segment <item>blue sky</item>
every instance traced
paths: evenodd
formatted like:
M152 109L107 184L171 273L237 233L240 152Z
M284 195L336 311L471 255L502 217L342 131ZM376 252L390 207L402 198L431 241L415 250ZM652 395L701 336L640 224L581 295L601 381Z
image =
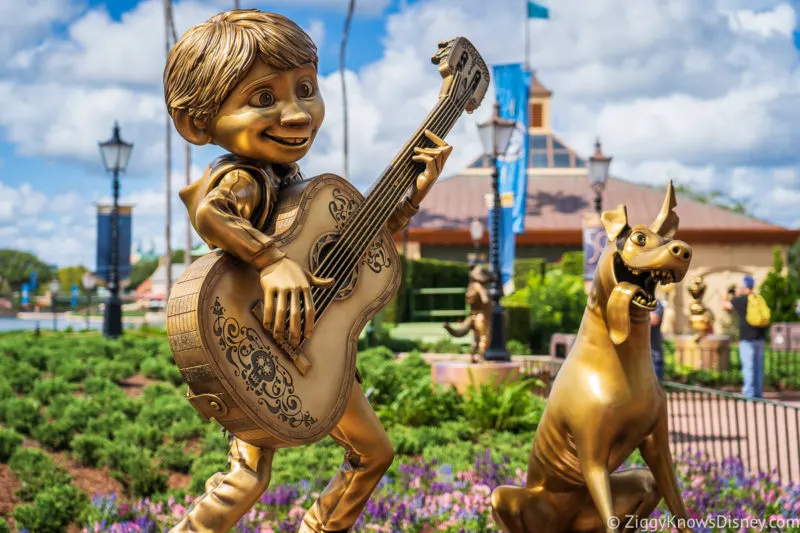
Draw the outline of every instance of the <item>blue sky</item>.
M767 0L549 0L552 20L530 22L532 63L542 82L554 91L553 108L556 133L581 154L589 154L595 135L602 137L604 150L615 157L611 172L632 181L662 185L669 177L700 190L722 189L751 204L756 215L782 225L800 227L800 120L800 63L790 35L797 22L798 2ZM52 263L94 265L94 203L110 198L110 179L102 169L96 142L109 138L114 119L120 121L123 138L135 144L128 173L123 178L123 200L135 203L134 241L164 249L164 113L160 79L164 58L162 1L158 0L33 0L0 4L0 54L7 59L0 67L0 247L28 249ZM434 103L440 79L428 60L438 41L460 34L471 39L491 64L522 61L524 0L358 0L348 51L348 94L351 105L351 179L362 187L371 182ZM242 5L280 12L306 28L320 47L321 84L328 108L326 123L313 150L302 164L308 175L324 171L342 172L342 123L337 55L348 0L280 0L265 2L241 0ZM474 126L489 110L487 106L462 120L449 139L455 148L444 174L453 174L480 152ZM178 33L233 4L232 0L186 0L174 2ZM176 193L184 180L184 143L173 135L173 246L183 246L185 221ZM194 148L192 177L219 152L215 148Z

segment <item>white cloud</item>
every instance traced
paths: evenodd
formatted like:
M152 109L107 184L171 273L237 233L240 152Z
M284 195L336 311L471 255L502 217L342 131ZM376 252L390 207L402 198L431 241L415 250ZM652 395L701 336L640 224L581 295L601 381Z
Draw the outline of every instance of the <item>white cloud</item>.
M597 134L602 138L604 151L614 156L612 173L637 181L662 184L667 177L702 190L724 190L753 204L755 214L788 225L800 224L800 217L792 212L800 177L800 158L795 154L800 137L800 70L790 36L796 14L792 5L776 0L564 0L551 6L552 20L527 22L531 33L531 61L541 81L554 91L554 120L558 134L579 153L588 153ZM163 243L163 146L165 114L160 82L164 62L162 5L159 0L145 0L115 23L102 11L89 11L70 25L66 39L54 39L16 56L14 65L30 74L38 67L43 77L0 81L0 101L14 101L0 116L5 135L23 154L76 159L98 165L96 141L107 137L114 119L120 120L124 137L135 143L131 172L154 177L146 186L123 186L125 200L136 203L134 241ZM374 180L434 105L441 81L429 59L439 41L461 34L472 41L490 64L522 60L522 4L516 0L470 0L429 0L408 5L387 17L381 60L347 74L350 132L350 178L362 188ZM327 106L326 122L310 155L300 164L307 175L343 171L341 81L337 72L319 80ZM453 174L481 151L474 124L489 116L492 90L476 114L462 118L447 139L455 147L444 174ZM226 2L192 1L176 3L175 16L181 32L230 4ZM182 244L183 211L176 198L183 172L173 174L174 242ZM342 11L347 3L339 0L302 0L304 5ZM215 155L214 148L194 149L195 174ZM326 27L316 19L306 28L320 45L325 39ZM359 3L359 14L386 9L386 1ZM183 142L173 135L173 163L183 161ZM0 202L0 220L8 207Z

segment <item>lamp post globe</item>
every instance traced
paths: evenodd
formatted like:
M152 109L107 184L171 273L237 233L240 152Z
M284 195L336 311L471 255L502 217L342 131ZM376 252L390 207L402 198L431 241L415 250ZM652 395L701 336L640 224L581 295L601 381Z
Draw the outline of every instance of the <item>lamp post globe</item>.
M99 143L100 152L105 169L113 175L112 189L113 193L113 202L110 255L108 278L109 297L105 307L103 329L104 337L115 338L122 334L122 312L119 292L119 174L125 171L133 148L133 144L123 141L120 135L119 125L115 122L111 140Z
M595 152L589 159L588 168L590 184L595 194L595 209L598 214L602 214L602 197L609 174L609 170L612 158L605 156L602 152L600 140L597 139L595 145Z
M500 118L500 111L499 104L495 102L492 118L478 125L478 129L485 155L489 157L492 165L492 183L493 205L491 221L491 240L490 257L493 280L489 293L493 302L491 342L484 355L484 359L488 361L510 361L510 355L506 347L505 310L499 303L503 293L499 253L499 234L501 207L499 184L499 173L497 165L498 157L505 155L511 143L513 134L516 129L516 122Z

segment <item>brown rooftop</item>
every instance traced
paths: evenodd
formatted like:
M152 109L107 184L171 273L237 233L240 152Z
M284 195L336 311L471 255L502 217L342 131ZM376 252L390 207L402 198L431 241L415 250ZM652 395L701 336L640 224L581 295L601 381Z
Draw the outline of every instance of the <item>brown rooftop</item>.
M583 215L594 210L594 194L585 175L565 175L567 176L529 177L525 226L529 244L580 244ZM445 234L468 233L468 223L475 217L487 224L488 214L484 196L491 192L489 174L457 176L442 180L436 184L423 202L421 211L412 221L410 232L425 241L424 235L439 233L438 242ZM692 234L692 238L717 242L738 242L755 239L767 242L793 243L800 235L800 231L791 230L709 204L705 204L679 194L677 212L680 218L680 235ZM630 224L651 224L662 204L665 192L661 189L610 177L603 198L603 209L613 208L620 204L626 204Z
M533 72L531 74L531 83L529 93L532 96L542 96L549 97L552 95L552 91L548 89L538 80Z

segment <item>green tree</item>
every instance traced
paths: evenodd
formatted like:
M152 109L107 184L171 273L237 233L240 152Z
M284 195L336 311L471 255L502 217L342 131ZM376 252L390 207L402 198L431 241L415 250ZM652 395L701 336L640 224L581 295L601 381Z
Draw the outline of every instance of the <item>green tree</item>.
M771 309L771 322L798 322L798 316L795 310L796 303L800 294L797 283L790 275L783 275L784 265L780 249L774 249L773 267L760 287L760 292Z
M800 286L800 238L793 245L788 248L787 253L787 260L788 274L796 286Z
M83 266L71 266L58 269L56 274L60 284L61 292L70 292L72 285L76 285L80 288L82 288L82 276L89 270Z
M737 200L720 191L713 190L706 193L696 191L685 185L676 185L675 190L676 194L680 194L688 197L698 202L705 204L710 204L735 213L750 216L750 207L746 201Z
M39 286L48 283L52 277L52 272L50 267L33 254L21 251L8 249L2 249L0 252L0 287L7 284L11 291L19 291L24 283L28 282L33 272L37 273Z
M154 259L150 260L145 260L139 261L132 266L129 289L134 291L143 282L154 274L158 266L158 259Z

